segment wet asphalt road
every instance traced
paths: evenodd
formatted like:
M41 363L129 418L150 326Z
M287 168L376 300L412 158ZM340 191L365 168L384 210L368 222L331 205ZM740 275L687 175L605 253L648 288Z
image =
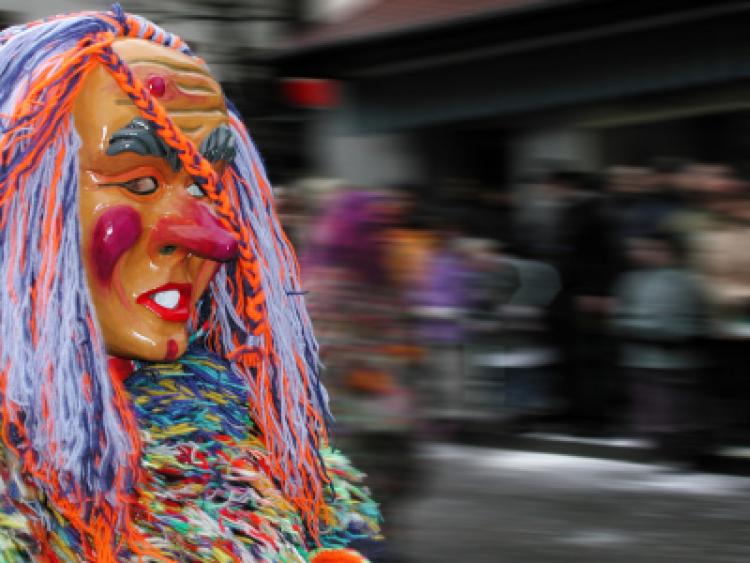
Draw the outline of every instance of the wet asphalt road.
M400 543L410 562L538 563L739 563L750 562L750 478L693 472L674 473L661 466L568 456L453 445L426 445L423 460L427 471L421 495L405 504L399 512Z

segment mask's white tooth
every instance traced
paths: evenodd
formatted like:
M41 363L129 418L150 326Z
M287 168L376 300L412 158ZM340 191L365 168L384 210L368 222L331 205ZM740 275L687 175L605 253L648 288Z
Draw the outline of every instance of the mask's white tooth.
M159 305L166 308L171 309L175 308L178 304L180 295L178 290L168 290L159 292L153 295L153 300Z

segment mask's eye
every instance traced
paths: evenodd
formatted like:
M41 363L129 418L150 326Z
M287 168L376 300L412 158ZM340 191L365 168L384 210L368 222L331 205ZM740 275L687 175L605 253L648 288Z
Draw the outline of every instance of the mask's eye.
M187 192L192 196L198 198L202 198L206 196L206 193L196 184L194 183L187 187Z
M143 195L147 195L155 192L158 187L158 181L153 177L140 177L125 182L119 183L117 185L125 188L134 194Z

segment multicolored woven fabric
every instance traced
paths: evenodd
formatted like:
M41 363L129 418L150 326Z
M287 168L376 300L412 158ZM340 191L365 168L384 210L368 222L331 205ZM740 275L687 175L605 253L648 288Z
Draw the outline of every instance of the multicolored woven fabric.
M221 358L195 347L173 364L142 364L125 382L141 430L143 479L137 490L134 523L147 542L167 559L177 561L304 562L314 560L316 550L330 558L329 548L342 548L354 540L378 535L378 509L361 484L362 477L341 454L328 448L321 451L330 478L320 533L321 546L314 545L302 518L267 472L268 455L249 413L246 386ZM78 536L59 514L48 508L27 484L11 482L10 472L5 471L4 502L0 516L0 561L25 561L29 554L42 554L32 530L40 525L50 531L47 543L50 560L80 561ZM135 555L122 551L117 559L135 559Z

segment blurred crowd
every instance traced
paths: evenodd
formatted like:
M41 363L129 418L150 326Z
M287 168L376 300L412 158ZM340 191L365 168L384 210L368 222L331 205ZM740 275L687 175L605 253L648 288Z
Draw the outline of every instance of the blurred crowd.
M350 187L335 181L308 180L279 190L278 201L284 223L299 252L308 301L326 368L324 377L333 400L337 441L368 474L388 517L391 500L402 499L419 483L412 460L415 438L446 435L470 420L513 432L554 428L592 435L633 435L649 440L658 456L676 463L690 463L716 445L738 442L750 423L750 385L744 373L750 351L750 185L730 166L663 158L646 167L617 166L598 174L559 170L526 180L508 193L484 190L456 181L437 198L417 185L374 190Z
M549 389L558 389L546 397L561 400L562 414L580 432L611 434L629 432L652 441L661 457L688 464L717 444L738 442L747 431L750 396L744 376L750 336L750 262L746 252L750 226L750 195L747 182L731 166L660 158L649 167L613 167L600 177L568 172L556 172L530 188L532 195L519 206L511 243L512 255L551 265L560 278L560 291L544 312L546 334L558 355Z

